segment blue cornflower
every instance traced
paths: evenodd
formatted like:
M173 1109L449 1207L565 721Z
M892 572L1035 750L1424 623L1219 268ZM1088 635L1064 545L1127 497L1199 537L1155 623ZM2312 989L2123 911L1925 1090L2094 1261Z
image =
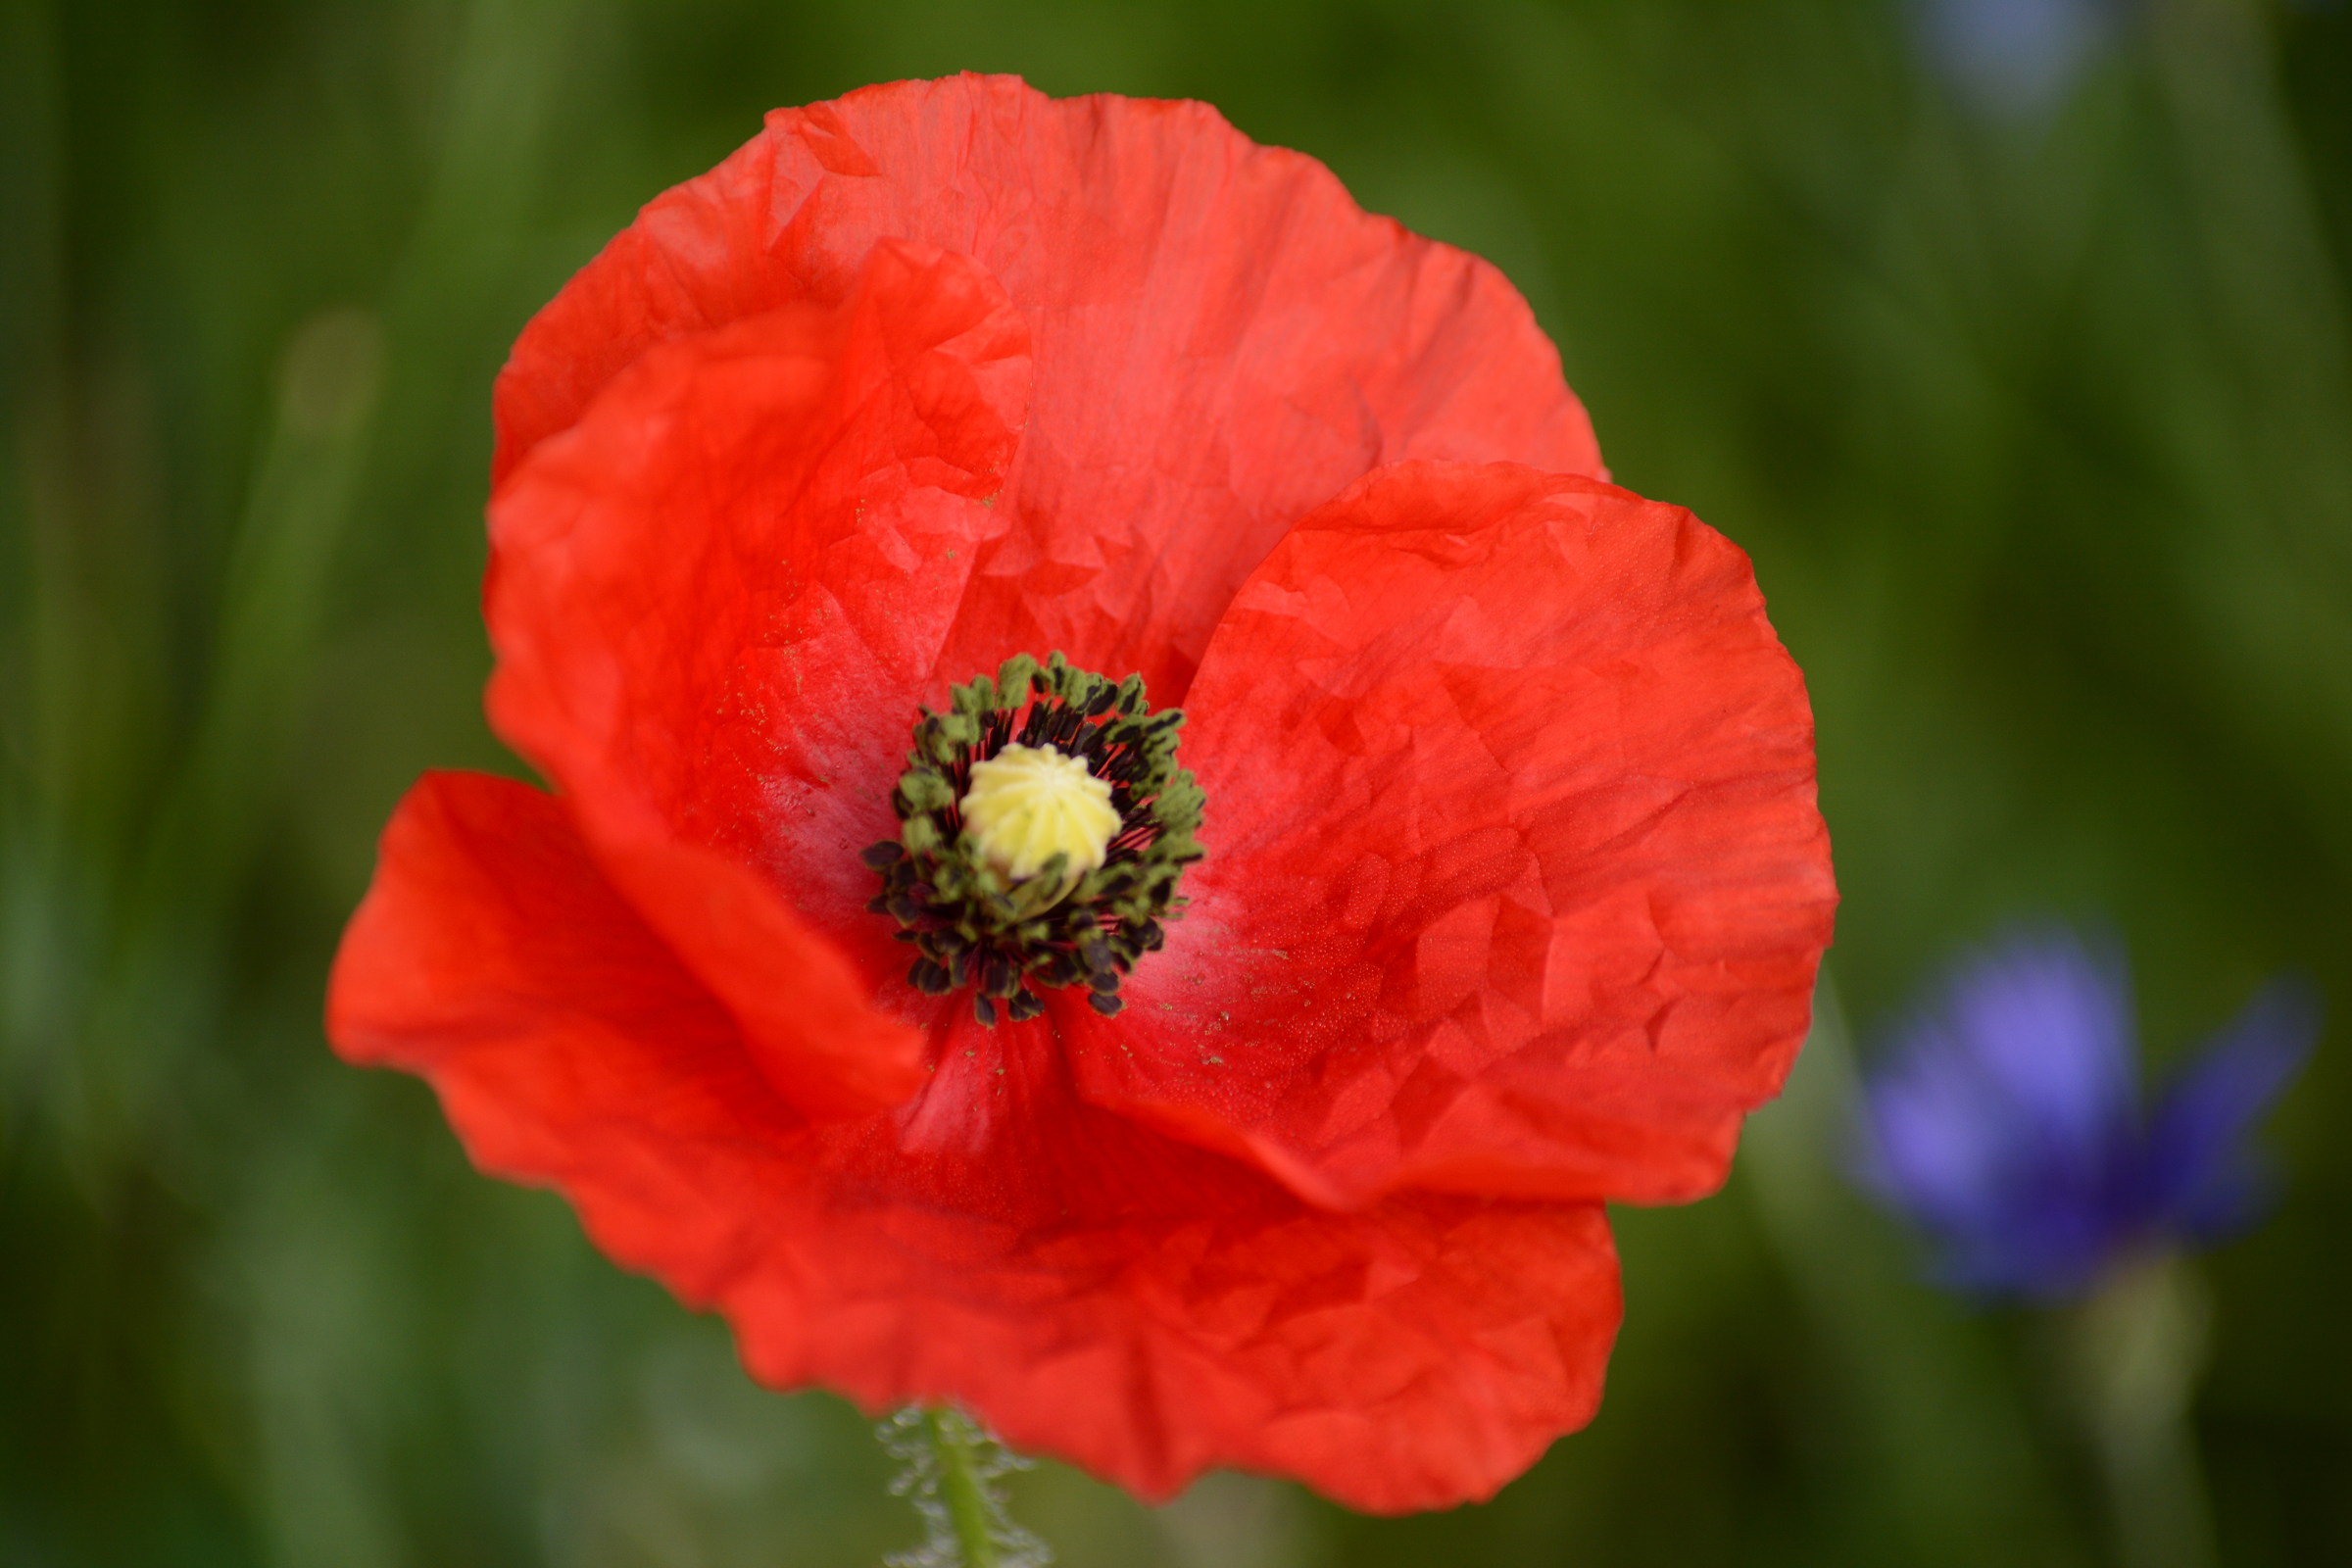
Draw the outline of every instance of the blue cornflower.
M2110 45L2129 8L2124 0L1918 0L1918 18L1926 52L1934 67L1979 106L2000 115L2030 115L2045 110L2061 98L2083 69Z
M2317 1031L2317 1005L2307 987L2280 983L2266 989L2175 1078L2150 1111L2141 1108L2130 986L2120 951L2093 951L2063 928L2023 931L1956 967L1937 998L1902 1030L1886 1062L1865 1085L1863 1180L1928 1234L1938 1250L1937 1274L1949 1285L1978 1294L2056 1299L2085 1294L2120 1259L2141 1251L2207 1245L2252 1220L2269 1185L2245 1135L2305 1060Z

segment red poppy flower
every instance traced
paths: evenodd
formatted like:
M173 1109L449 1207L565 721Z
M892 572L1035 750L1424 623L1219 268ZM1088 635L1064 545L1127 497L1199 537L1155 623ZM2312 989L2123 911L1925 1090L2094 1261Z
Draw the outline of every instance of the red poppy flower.
M1834 902L1801 678L1773 636L1743 555L1687 514L1612 488L1550 345L1494 269L1361 212L1313 160L1251 144L1200 104L1045 98L1011 78L887 85L785 113L717 170L659 198L527 326L500 382L486 613L497 654L491 719L555 792L475 774L429 775L400 807L333 974L328 1031L346 1057L422 1073L483 1169L561 1189L608 1254L726 1314L762 1382L831 1387L871 1407L958 1400L1020 1447L1062 1455L1157 1498L1213 1463L1296 1476L1354 1506L1392 1512L1485 1496L1594 1410L1620 1301L1603 1200L1688 1200L1722 1180L1741 1114L1776 1092L1798 1045ZM955 798L1021 716L1115 811L1105 866L959 861ZM949 686L1049 651L1185 711L1180 778L1134 693L1015 667L950 712ZM942 900L1029 902L975 939Z

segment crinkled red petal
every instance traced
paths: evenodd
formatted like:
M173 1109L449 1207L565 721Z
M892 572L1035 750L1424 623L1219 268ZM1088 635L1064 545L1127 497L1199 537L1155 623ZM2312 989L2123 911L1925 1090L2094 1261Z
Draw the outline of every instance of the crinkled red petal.
M1683 1200L1723 1180L1741 1114L1776 1093L1800 1044L1836 901L1826 832L1815 808L1812 722L1799 672L1774 637L1742 552L1690 514L1592 481L1508 466L1412 465L1382 470L1301 523L1255 571L1221 623L1193 688L1183 753L1207 792L1206 859L1187 875L1190 908L1126 985L1127 1012L1073 1042L1083 1092L1195 1141L1250 1157L1321 1201L1354 1204L1405 1187L1579 1200Z
M891 241L873 249L848 297L836 306L794 305L654 348L607 385L577 424L536 448L494 497L486 613L499 661L489 699L494 725L565 793L608 873L739 1020L764 1071L804 1109L852 1111L903 1100L919 1073L920 1038L864 1005L906 955L862 906L876 885L858 853L898 830L888 796L978 552L1004 525L986 504L1004 480L1027 394L1027 333L999 289L967 259Z
M483 775L436 775L414 790L387 830L376 882L355 919L331 983L329 1032L347 1058L423 1073L483 1169L560 1188L606 1252L730 1317L755 1374L781 1388L818 1381L877 1410L914 1399L959 1399L1019 1447L1061 1455L1156 1499L1216 1463L1298 1477L1345 1503L1378 1512L1439 1506L1490 1494L1593 1410L1620 1305L1613 1255L1600 1208L1403 1195L1349 1215L1318 1211L1248 1166L1155 1135L1074 1097L1050 1025L950 1031L935 1077L906 1109L854 1121L808 1122L775 1094L739 1045L734 1022L613 888L557 799Z
M832 103L775 112L761 133L716 170L659 197L532 321L516 345L497 391L502 484L539 444L579 422L606 385L657 345L795 303L842 300L877 241L899 237L971 256L1001 282L1032 331L1037 385L1019 464L965 601L945 678L961 679L1017 650L1060 649L1087 668L1144 672L1158 703L1179 702L1225 602L1291 522L1376 466L1410 458L1522 462L1561 472L1603 473L1589 424L1523 300L1490 265L1360 211L1323 166L1295 152L1253 145L1203 104L1097 97L1053 101L1014 78L970 76L870 87Z

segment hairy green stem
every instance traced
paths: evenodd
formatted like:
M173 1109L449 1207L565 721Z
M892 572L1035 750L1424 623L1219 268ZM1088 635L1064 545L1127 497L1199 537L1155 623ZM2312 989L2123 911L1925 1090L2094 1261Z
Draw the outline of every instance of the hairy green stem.
M998 1480L1009 1472L1029 1468L1028 1462L1006 1451L991 1434L956 1408L908 1406L882 1423L876 1433L889 1452L906 1467L892 1484L893 1494L909 1498L925 1526L925 1540L918 1548L887 1557L888 1568L1044 1568L1054 1557L1045 1544L1010 1520Z
M987 1484L980 1471L975 1446L980 1438L967 1419L952 1409L930 1408L922 1413L922 1431L933 1449L938 1467L940 1500L945 1507L964 1568L998 1568L1000 1556L991 1519Z

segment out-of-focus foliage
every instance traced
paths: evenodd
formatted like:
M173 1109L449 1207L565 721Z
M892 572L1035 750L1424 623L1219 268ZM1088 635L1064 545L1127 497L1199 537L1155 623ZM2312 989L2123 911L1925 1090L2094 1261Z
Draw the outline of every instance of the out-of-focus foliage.
M1018 71L1046 88L1206 97L1251 134L1325 158L1367 205L1494 258L1535 301L1628 484L1691 506L1747 547L1818 702L1824 793L1846 895L1834 978L1865 1040L1950 947L2017 913L2107 914L2131 943L2158 1054L2218 1022L2267 974L2300 965L2344 1012L2352 911L2352 16L2229 0L2059 5L1959 0L1125 0L1053 4L758 0L0 0L0 1564L754 1565L869 1563L916 1536L858 1415L824 1396L766 1396L736 1372L723 1332L596 1257L558 1200L475 1177L416 1083L340 1068L318 1036L322 972L392 801L426 764L509 766L475 706L488 660L475 612L489 381L520 321L650 194L722 157L769 106L956 68ZM2103 1553L2085 1460L2051 1408L2037 1325L1947 1304L1840 1175L1851 1056L1834 1005L1786 1101L1758 1118L1730 1190L1702 1206L1621 1216L1631 1308L1604 1413L1488 1508L1396 1523L1352 1520L1287 1488L1222 1477L1156 1514L1051 1465L1021 1480L1020 1512L1075 1565L2094 1563ZM2276 1127L2290 1190L2268 1227L2211 1260L2216 1353L2196 1418L2228 1563L2352 1561L2352 1069L2326 1044ZM2016 52L2039 25L2066 59Z

